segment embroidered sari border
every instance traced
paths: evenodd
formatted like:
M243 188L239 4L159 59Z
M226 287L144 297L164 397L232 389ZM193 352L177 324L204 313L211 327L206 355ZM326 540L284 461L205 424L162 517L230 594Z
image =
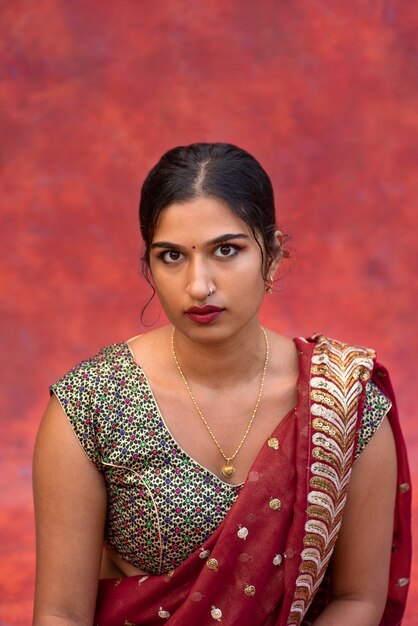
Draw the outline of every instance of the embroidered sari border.
M349 480L352 469L360 413L359 400L365 384L370 379L374 364L375 354L373 350L357 346L353 346L317 335L311 361L310 394L310 411L307 504L302 553L294 593L287 624L299 626L323 578L334 548L341 524Z

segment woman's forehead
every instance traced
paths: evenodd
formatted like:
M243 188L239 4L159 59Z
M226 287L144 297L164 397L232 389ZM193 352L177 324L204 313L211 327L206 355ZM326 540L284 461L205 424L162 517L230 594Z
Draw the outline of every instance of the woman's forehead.
M154 233L153 240L162 239L173 241L175 237L187 238L191 235L205 240L209 240L226 233L243 233L247 235L251 233L246 223L237 216L225 202L216 198L198 198L182 203L176 203L168 206L160 213Z

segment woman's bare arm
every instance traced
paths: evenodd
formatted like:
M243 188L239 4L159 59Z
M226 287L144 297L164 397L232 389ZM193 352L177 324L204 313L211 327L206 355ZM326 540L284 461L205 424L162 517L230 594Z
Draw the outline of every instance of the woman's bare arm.
M34 493L36 528L37 560L34 626L92 626L93 620L102 549L106 506L106 495L103 478L91 463L82 449L56 397L52 396L40 426L35 446L34 461Z
M332 601L315 622L314 626L377 626L380 622L384 609L387 595L392 538L397 474L396 453L393 436L389 423L386 418L355 464L352 473L342 525L332 560Z

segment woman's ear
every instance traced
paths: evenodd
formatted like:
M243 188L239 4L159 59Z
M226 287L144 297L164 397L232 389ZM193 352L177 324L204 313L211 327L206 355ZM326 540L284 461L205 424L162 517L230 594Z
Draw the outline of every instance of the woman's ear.
M282 247L284 236L282 230L276 230L274 235L276 242L276 251L269 267L268 274L274 277L281 262L283 258L283 252Z

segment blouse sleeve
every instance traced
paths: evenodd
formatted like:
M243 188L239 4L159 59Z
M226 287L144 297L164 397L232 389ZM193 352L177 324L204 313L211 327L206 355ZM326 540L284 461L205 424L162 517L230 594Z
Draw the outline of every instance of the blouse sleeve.
M355 457L356 460L365 448L381 424L384 418L392 407L392 404L388 397L384 394L374 382L368 381L365 391L366 395L361 423L360 428L360 432Z
M95 382L97 378L96 365L94 359L87 359L77 365L54 384L50 386L50 395L55 394L62 407L77 438L88 458L97 469L101 470L101 458L97 436L98 426L96 416Z

